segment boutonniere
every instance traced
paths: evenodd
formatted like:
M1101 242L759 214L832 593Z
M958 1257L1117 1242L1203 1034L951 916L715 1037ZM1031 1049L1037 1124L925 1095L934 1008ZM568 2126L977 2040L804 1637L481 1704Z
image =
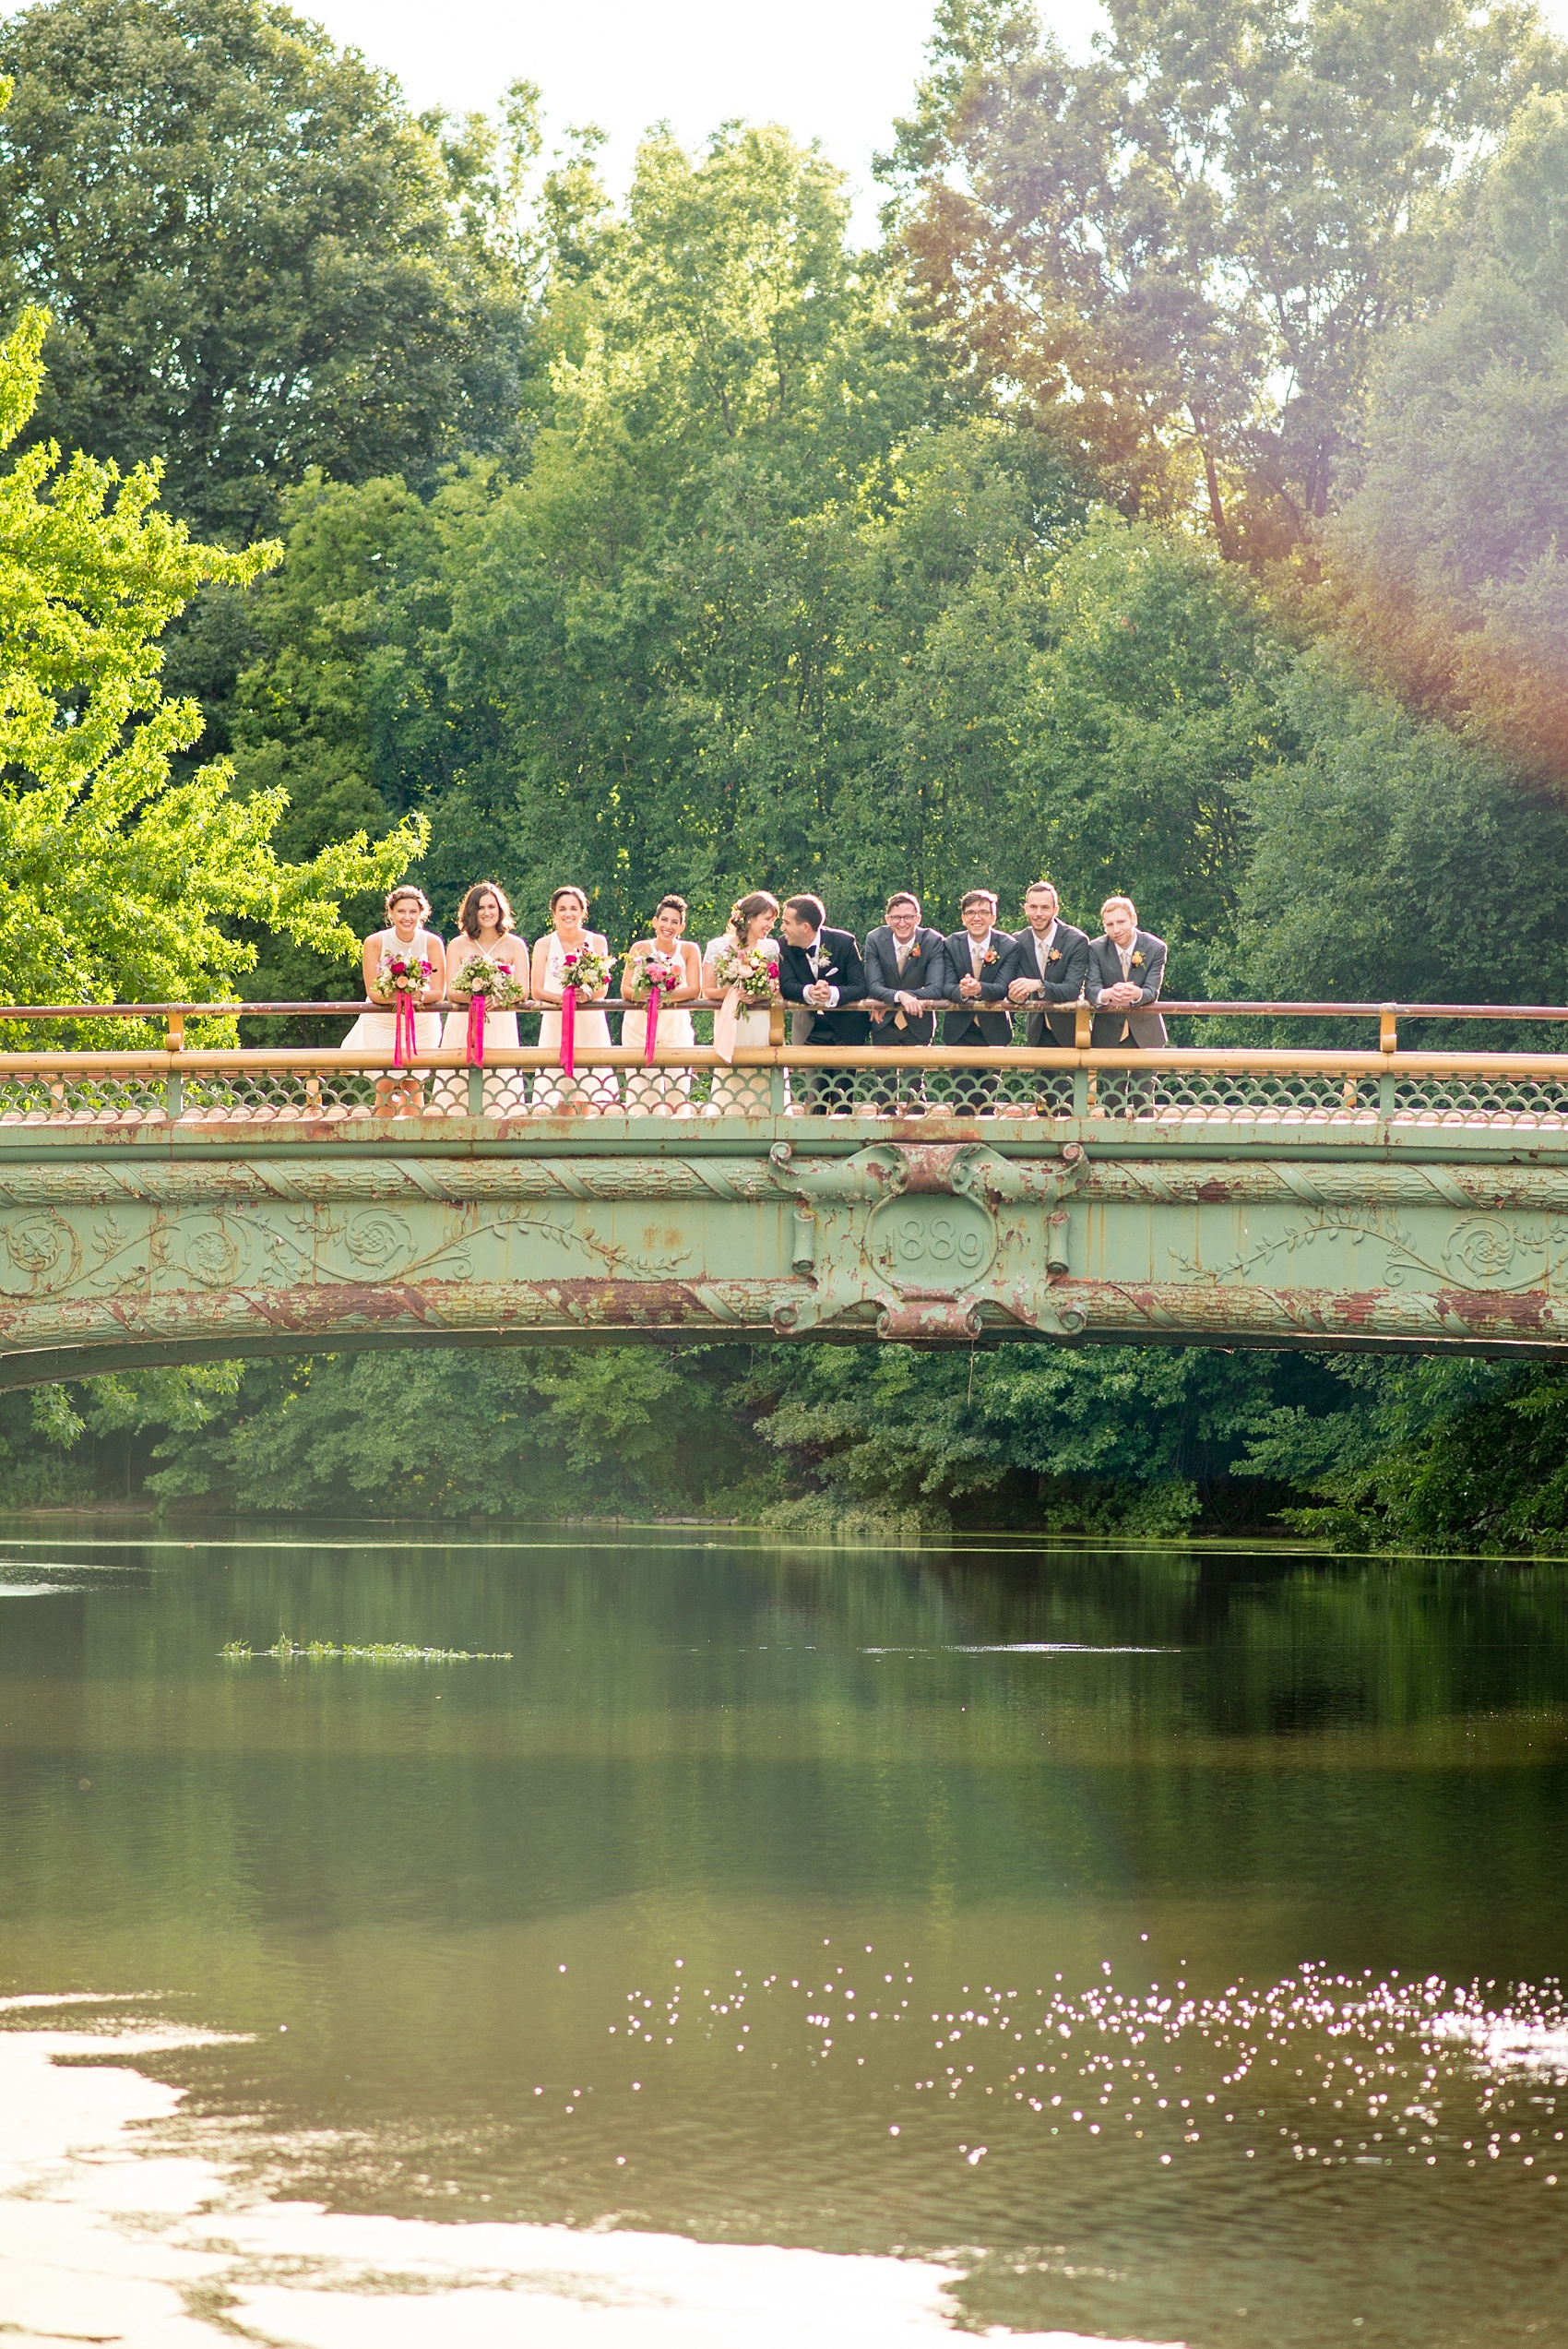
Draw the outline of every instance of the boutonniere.
M908 959L912 960L921 959L921 949L918 943L910 946Z
M1140 952L1134 952L1130 959L1132 967L1143 968L1144 964L1144 958Z
M1054 961L1061 959L1061 949L1051 948L1049 952L1048 960Z
M995 963L998 958L995 948L989 948L981 958L981 968L988 967Z

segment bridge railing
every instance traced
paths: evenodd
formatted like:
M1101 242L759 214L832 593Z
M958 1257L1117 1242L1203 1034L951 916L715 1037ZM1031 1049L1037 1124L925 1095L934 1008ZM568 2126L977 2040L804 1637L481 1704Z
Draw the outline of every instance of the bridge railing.
M1400 1025L1440 1023L1470 1028L1501 1025L1559 1025L1568 1020L1568 1005L1513 1005L1453 1003L1191 999L1163 998L1157 1008L1169 1022L1265 1025L1273 1031L1298 1023L1378 1023L1377 1049L1398 1050ZM182 1002L0 1006L0 1036L18 1026L137 1022L160 1028L171 1048L184 1048L187 1021L340 1023L387 1006L364 1000L330 999L312 1001ZM1051 1007L1056 1016L1074 1018L1075 1047L1088 1048L1094 1011L1088 1005ZM774 1010L773 1043L784 1044L790 1005ZM613 1015L641 1008L610 995L592 1007ZM519 1007L518 1020L527 1023L559 1007L531 1002ZM468 1001L442 999L421 1009L466 1013ZM690 1007L700 1027L710 1019L716 1006L705 997ZM1007 1009L1020 1031L1027 1014L1039 1004L984 1008ZM943 999L929 1008L938 1011L974 1009L974 1006ZM339 1038L312 1036L309 1043L329 1047Z
M1167 1014L1265 1019L1377 1020L1376 1047L1187 1047L1150 1052L1087 1048L1088 1013L1075 1008L1081 1047L968 1050L897 1046L824 1051L785 1044L783 1015L775 1013L773 1044L739 1051L730 1067L707 1044L659 1049L650 1067L639 1048L579 1047L568 1079L552 1046L489 1051L483 1067L469 1067L460 1049L419 1055L411 1070L390 1069L385 1051L349 1052L337 1045L186 1046L186 1023L207 1019L353 1011L344 1005L57 1006L0 1008L0 1021L164 1021L160 1048L36 1049L0 1054L0 1126L205 1125L428 1120L717 1119L792 1116L914 1120L932 1127L956 1117L1064 1121L1122 1119L1184 1128L1211 1124L1397 1129L1445 1125L1568 1131L1568 1053L1402 1050L1397 1032L1401 1018L1563 1021L1568 1007L1165 1004Z

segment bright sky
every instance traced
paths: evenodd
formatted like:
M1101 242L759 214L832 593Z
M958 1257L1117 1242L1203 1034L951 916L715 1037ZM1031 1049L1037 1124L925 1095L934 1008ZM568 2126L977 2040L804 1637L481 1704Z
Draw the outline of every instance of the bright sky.
M857 230L871 236L880 197L871 177L871 157L888 143L891 123L909 106L933 12L933 0L791 0L784 6L739 6L732 0L292 0L296 8L398 76L413 109L488 110L514 78L540 84L552 133L570 124L596 121L612 137L601 163L614 186L624 186L638 136L649 124L666 117L683 140L693 146L727 117L781 122L802 139L815 137L855 183ZM1042 11L1069 47L1081 52L1099 14L1096 0L1043 0Z

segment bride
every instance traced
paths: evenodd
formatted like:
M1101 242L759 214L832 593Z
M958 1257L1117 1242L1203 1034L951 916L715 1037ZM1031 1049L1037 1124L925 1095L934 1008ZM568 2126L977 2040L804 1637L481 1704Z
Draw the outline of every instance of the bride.
M689 1004L696 998L702 984L701 965L695 946L682 936L688 912L686 900L673 893L660 899L651 924L651 936L635 941L629 950L623 983L623 995L641 993L649 959L663 966L678 965L681 976L677 986L662 991L654 1047L690 1047L695 1038ZM627 1072L626 1107L641 1112L684 1112L693 1081L690 1068L646 1067ZM623 1047L646 1048L650 1006L646 1002L624 1012L621 1033Z
M744 895L731 907L727 932L709 941L703 957L703 988L705 996L719 1002L727 991L715 968L719 958L731 948L758 948L774 966L774 987L777 996L778 943L770 934L780 910L778 899L764 889ZM708 1103L708 1114L762 1114L768 1106L766 1071L752 1069L736 1072L720 1065L715 1068ZM770 1041L770 1011L766 1006L742 1006L737 1014L736 1046L766 1047Z
M463 966L478 953L509 967L526 988L529 983L529 944L515 931L513 912L506 896L497 883L474 884L466 894L458 912L458 933L447 951L446 992L460 996L464 992L461 977ZM493 1008L486 1003L483 1031L486 1058L493 1048L516 1049L520 1043L516 1008ZM484 1077L486 1109L504 1110L509 1103L521 1109L527 1082L521 1071L510 1070ZM470 1017L467 1008L447 1013L442 1039L445 1049L466 1049ZM442 1079L457 1109L466 1108L468 1094L461 1073Z
M440 999L445 991L445 953L443 942L422 927L432 909L422 890L406 883L389 891L384 902L389 926L370 936L363 943L362 963L366 997L386 1002L381 982L382 964L391 959L422 960L432 967L417 1004ZM390 1069L396 1046L396 1007L360 1014L339 1048L345 1052L385 1052L388 1071L375 1079L375 1115L418 1115L423 1104L423 1083L418 1077ZM415 1008L415 1053L424 1054L440 1048L441 1016Z
M557 1007L542 1014L539 1043L543 1049L558 1048L561 1041L565 958L591 948L610 960L607 939L585 927L588 900L582 889L568 885L557 888L549 899L552 934L537 940L533 951L530 992L534 999ZM619 1105L618 1079L612 1067L586 1070L570 1081L558 1070L542 1069L535 1079L533 1106L549 1114L594 1113ZM575 1020L575 1043L579 1046L609 1048L612 1042L605 1012L584 1005L607 991L602 982L596 989L579 991Z

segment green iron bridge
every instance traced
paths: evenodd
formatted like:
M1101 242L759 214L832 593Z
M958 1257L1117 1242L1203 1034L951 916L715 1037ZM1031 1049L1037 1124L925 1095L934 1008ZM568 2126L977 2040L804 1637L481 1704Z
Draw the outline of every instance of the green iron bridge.
M1564 1017L1451 1007L1166 1007L1173 1011L1375 1019L1366 1048L811 1053L777 1043L721 1066L711 1050L579 1052L572 1079L540 1048L495 1054L479 1069L453 1052L423 1055L411 1076L327 1046L219 1050L186 1043L184 1023L232 1007L150 1007L168 1021L160 1049L22 1051L0 1055L0 1385L22 1386L132 1366L315 1350L424 1345L776 1339L972 1345L1030 1341L1550 1353L1568 1348L1568 1055L1404 1050L1400 1017ZM105 1021L116 1012L77 1006L51 1015Z

